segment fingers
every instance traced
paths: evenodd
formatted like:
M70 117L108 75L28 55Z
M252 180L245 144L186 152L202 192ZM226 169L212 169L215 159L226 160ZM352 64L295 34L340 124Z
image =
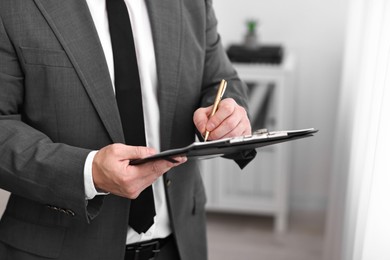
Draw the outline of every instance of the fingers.
M237 106L238 106L236 102L232 99L225 99L220 102L218 109L215 114L211 117L207 123L206 128L206 130L210 131L210 132L215 130L215 128L219 127L223 127L226 129L234 129L240 121L242 115L241 115L235 111ZM225 125L223 126L220 124L224 123Z
M141 158L151 155L155 153L154 149L143 147L138 147L119 144L114 144L105 147L98 151L93 159L92 168L92 174L94 183L96 188L120 196L132 199L136 198L145 188L149 186L159 177L173 167L180 165L186 161L186 157L175 157L176 162L175 163L162 160L155 161L137 166L129 165L129 160Z
M204 133L206 130L210 132L209 140L214 140L229 137L233 137L243 135L247 135L251 133L251 129L250 122L245 109L237 104L233 99L228 98L221 101L217 111L212 117L208 118L209 114L211 110L211 107L199 109L195 112L194 117L194 121L195 125L200 132Z

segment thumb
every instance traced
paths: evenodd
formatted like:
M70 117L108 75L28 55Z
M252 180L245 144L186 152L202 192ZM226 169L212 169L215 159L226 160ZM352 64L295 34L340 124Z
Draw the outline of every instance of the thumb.
M199 108L194 112L193 121L195 126L198 130L200 133L204 133L206 130L206 126L208 121L208 117L211 112L212 106L208 106L210 107L200 108Z
M132 146L128 145L118 144L117 150L116 148L115 151L116 152L118 157L123 160L137 159L142 158L149 156L150 156L156 153L155 149L147 147L141 146Z

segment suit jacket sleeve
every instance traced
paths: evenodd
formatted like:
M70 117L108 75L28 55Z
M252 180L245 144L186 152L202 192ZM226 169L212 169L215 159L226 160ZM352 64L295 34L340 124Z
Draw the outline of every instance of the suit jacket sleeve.
M207 24L206 33L206 52L202 92L202 99L201 106L209 106L214 102L215 94L221 80L224 79L228 81L228 86L224 95L225 99L227 97L233 98L239 105L244 106L249 116L247 103L248 99L247 92L247 87L245 83L240 80L227 55L221 43L220 37L217 31L217 20L213 9L211 0L207 0L206 3ZM227 156L224 157L234 159L241 169L245 167L256 155L256 150L249 150Z
M207 106L213 103L217 89L221 80L224 79L228 81L228 86L224 96L233 98L237 103L247 109L247 86L240 80L227 55L222 45L220 36L217 31L217 20L212 5L212 1L208 0L206 2L207 25L206 32L206 50L205 63L203 75L203 79L202 106Z
M0 171L0 187L16 195L25 197L43 204L52 205L66 209L70 209L76 216L89 219L90 215L87 210L87 204L84 198L83 169L85 159L90 150L74 147L60 143L55 143L47 136L24 122L23 107L23 99L26 91L24 85L25 79L16 50L7 34L0 15L0 152L1 156ZM96 204L91 202L90 207ZM92 213L96 210L91 209Z

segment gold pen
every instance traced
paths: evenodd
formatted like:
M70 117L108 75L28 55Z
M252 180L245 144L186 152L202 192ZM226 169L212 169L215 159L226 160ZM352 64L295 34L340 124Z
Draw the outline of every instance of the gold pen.
M212 111L209 117L210 118L215 114L218 108L218 106L223 96L226 89L227 83L227 81L223 79L222 80L219 86L218 90L213 106ZM208 138L210 133L211 132L207 131L205 132L204 141L207 141Z

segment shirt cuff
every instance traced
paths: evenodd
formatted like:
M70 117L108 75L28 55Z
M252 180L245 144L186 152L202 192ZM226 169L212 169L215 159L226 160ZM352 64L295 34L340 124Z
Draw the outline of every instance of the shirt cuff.
M93 151L88 154L88 155L85 162L84 169L84 182L85 196L86 200L90 200L94 198L95 196L100 195L106 195L110 193L98 192L96 189L93 180L92 170L92 166L93 160L97 152L98 151Z

